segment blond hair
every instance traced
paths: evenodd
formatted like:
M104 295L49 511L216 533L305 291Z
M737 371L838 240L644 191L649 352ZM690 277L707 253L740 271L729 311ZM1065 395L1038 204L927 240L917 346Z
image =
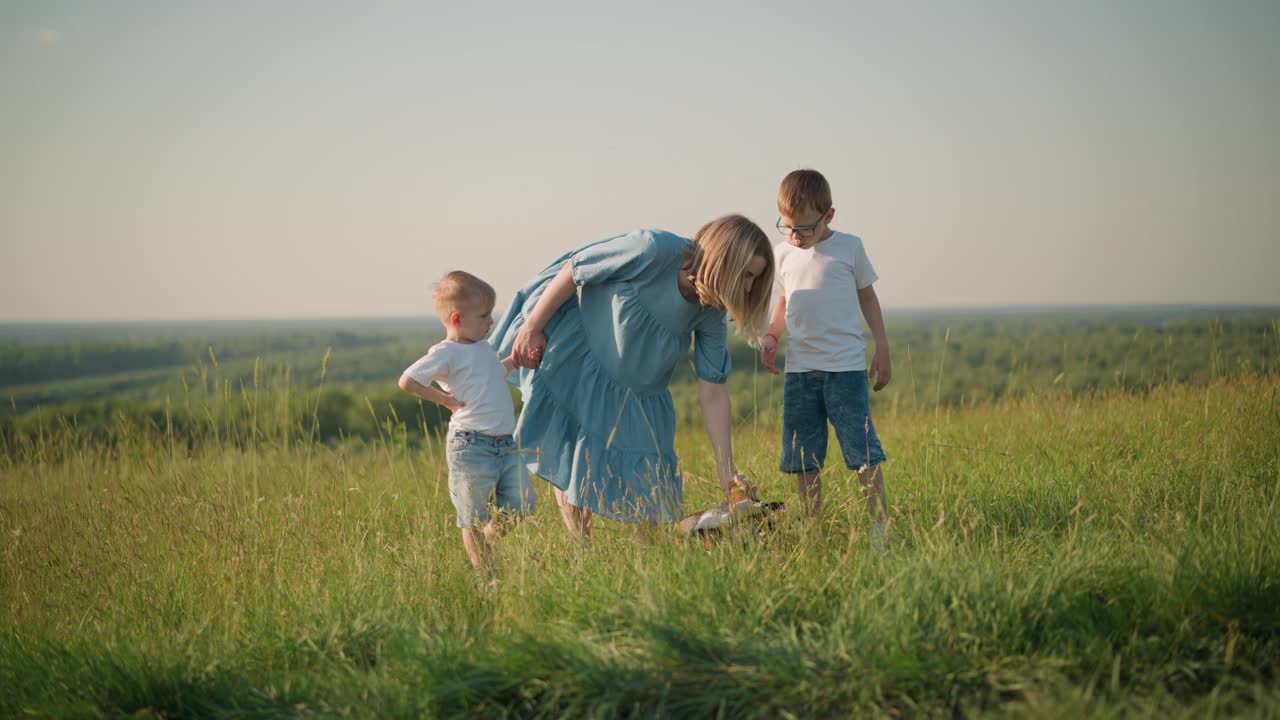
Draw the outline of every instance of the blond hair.
M463 303L473 300L483 300L492 305L496 300L496 294L492 286L472 274L462 271L452 271L445 274L434 286L432 297L437 313L443 318Z
M832 196L830 186L822 174L812 169L800 169L790 173L783 179L777 195L777 203L780 214L794 218L800 213L810 209L823 214L832 207Z
M749 344L756 347L765 324L774 275L774 257L768 237L755 223L740 215L732 214L710 221L697 231L693 239L693 248L687 255L682 268L692 283L702 304L716 306L726 310L737 326L736 334L745 335ZM745 274L752 259L758 256L765 260L765 269L755 280L749 293L744 287Z

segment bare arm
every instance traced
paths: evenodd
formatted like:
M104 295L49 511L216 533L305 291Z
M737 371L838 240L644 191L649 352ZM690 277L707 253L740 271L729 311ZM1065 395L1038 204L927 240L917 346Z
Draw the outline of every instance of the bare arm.
M873 286L869 285L857 291L861 311L872 333L876 346L870 368L870 374L875 382L873 390L878 391L889 384L891 377L891 368L889 347L885 330L881 308Z
M738 484L748 490L748 485L738 474L734 463L731 434L731 422L732 414L730 397L727 385L698 380L698 395L704 422L715 456L719 481L722 491L727 493L733 484Z
M431 386L424 385L415 380L407 374L403 374L399 380L399 388L417 397L442 406L454 412L465 406L465 402L460 401L450 394Z
M567 299L576 292L571 263L566 262L544 291L513 342L512 357L518 367L536 368L540 365L546 341L543 331L547 322Z
M780 295L772 313L767 333L761 342L761 361L765 368L775 375L779 372L776 366L776 355L779 342L782 335L786 329L785 319L786 307L786 295Z

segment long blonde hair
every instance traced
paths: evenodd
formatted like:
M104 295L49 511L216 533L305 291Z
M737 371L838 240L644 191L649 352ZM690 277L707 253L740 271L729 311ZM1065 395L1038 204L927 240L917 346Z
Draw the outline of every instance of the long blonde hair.
M686 256L682 269L695 288L701 303L725 309L736 324L736 335L744 335L751 346L756 347L765 326L774 276L774 257L768 237L760 227L742 215L732 214L713 219L698 230L693 239L693 248ZM757 255L765 260L765 269L754 281L749 293L744 288L744 282L749 263Z

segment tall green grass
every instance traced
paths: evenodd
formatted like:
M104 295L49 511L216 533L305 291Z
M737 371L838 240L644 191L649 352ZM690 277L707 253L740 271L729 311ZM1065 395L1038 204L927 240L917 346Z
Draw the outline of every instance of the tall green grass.
M54 427L0 462L0 714L45 716L266 717L306 715L378 717L561 716L1186 716L1280 713L1280 519L1280 397L1276 376L1245 373L1232 379L1152 389L1147 395L1037 393L964 407L929 402L876 416L885 445L894 541L887 556L870 554L858 482L834 455L826 478L827 514L819 531L788 518L761 544L722 543L709 553L666 534L657 544L638 543L628 528L604 523L588 553L572 545L542 484L538 513L503 542L501 586L490 594L476 591L453 522L442 455L428 433L416 447L412 422L386 424L370 442L318 443L291 403L316 406L325 388L312 384L259 394L226 385L185 398L208 418L197 443L176 442L163 426L121 428L110 444L85 440L73 426ZM777 396L763 377L752 391L756 411L735 433L738 462L771 499L794 500L795 488L777 472ZM691 510L717 502L714 467L704 433L687 427L677 437ZM238 425L246 402L255 425Z

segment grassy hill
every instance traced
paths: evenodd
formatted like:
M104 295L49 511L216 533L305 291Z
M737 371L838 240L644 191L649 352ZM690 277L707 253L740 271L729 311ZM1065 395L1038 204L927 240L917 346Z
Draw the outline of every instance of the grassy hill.
M107 444L80 438L73 427L35 438L24 452L0 455L0 605L7 618L0 635L0 714L71 717L138 716L572 717L1089 716L1195 717L1280 714L1280 516L1280 392L1275 373L1242 372L1192 383L1064 394L1052 385L994 399L948 405L900 401L877 419L890 459L886 469L895 540L885 557L869 554L857 482L845 471L827 473L827 516L819 528L788 520L762 544L724 543L709 553L665 535L657 544L638 543L627 528L605 523L590 553L574 548L542 483L538 512L503 545L502 584L491 596L476 593L457 537L439 450L395 432L329 445L267 434L205 435L192 445L168 433L123 429ZM735 430L738 461L770 498L794 500L795 488L777 472L777 414L762 406ZM678 434L689 508L716 501L706 434L689 426Z

